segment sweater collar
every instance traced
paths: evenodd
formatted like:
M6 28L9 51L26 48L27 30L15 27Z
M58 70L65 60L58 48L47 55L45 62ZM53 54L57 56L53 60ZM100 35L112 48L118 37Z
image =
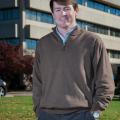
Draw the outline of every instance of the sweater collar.
M80 28L77 24L76 26L72 32L71 31L70 38L74 39L76 37L80 34L81 34L83 30L81 29ZM56 37L56 34L58 36L56 32L56 27L54 27L53 29L52 27L53 33Z

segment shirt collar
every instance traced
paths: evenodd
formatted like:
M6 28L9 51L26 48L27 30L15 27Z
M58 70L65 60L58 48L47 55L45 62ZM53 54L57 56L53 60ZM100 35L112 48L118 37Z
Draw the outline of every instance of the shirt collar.
M57 34L58 34L64 38L64 39L68 37L66 36L70 36L69 35L73 30L74 32L74 28L75 29L77 25L76 25L71 28L66 32L65 36L63 36L61 32L59 30L57 26L56 25L56 30Z

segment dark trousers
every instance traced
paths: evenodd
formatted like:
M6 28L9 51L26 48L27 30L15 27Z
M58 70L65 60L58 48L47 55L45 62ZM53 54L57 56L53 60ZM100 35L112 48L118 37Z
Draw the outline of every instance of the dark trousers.
M67 114L52 114L42 111L41 111L39 115L39 116L38 120L95 120L91 113L88 111L83 111L75 112Z

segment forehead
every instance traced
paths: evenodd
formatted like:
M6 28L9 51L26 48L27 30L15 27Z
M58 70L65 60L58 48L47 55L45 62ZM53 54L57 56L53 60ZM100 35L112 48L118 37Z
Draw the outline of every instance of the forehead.
M54 8L62 6L61 7L63 6L64 7L67 6L72 7L74 6L70 3L62 2L57 3L59 2L53 2L53 6Z
M59 4L63 5L74 4L76 0L54 0L56 1L53 0L53 2L57 2Z

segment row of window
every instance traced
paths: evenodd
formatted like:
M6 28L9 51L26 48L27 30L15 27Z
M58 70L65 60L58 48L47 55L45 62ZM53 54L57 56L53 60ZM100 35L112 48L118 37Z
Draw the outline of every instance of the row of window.
M110 56L112 58L120 59L120 51L109 50Z
M103 34L108 35L119 37L120 37L120 30L106 27L106 26L99 25L83 21L79 20L77 20L78 25L83 29L85 29L89 31L95 32ZM33 10L26 10L26 18L29 19L39 21L48 23L53 24L54 24L54 22L51 14L49 13L41 12Z
M8 39L2 40L11 45L15 45L16 46L20 44L20 40L16 38L17 39L13 38L14 39L10 38L12 39Z
M82 5L86 5L91 8L92 8L106 12L112 14L119 16L120 16L120 9L115 8L102 3L97 2L93 0L78 0L78 3Z
M83 21L77 20L78 25L83 29L94 32L107 35L113 36L120 37L120 30L112 28L109 28L105 26L95 24Z
M29 19L43 22L49 23L53 23L53 19L50 13L46 13L38 11L30 10L26 10L26 18Z
M19 17L19 9L17 8L13 8L11 9L0 9L0 21L7 20L12 20L20 18Z
M24 41L26 49L35 49L37 44L37 40L33 39L25 39ZM16 39L15 38L11 39L8 39L2 40L11 45L17 46L20 45L20 41L17 37Z

